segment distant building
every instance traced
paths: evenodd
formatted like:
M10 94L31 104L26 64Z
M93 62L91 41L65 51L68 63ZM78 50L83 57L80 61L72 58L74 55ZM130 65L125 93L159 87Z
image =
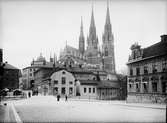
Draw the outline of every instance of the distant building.
M129 56L129 60L127 64L128 66L129 72L127 80L128 84L128 96L127 100L129 101L136 102L164 102L167 96L167 35L162 35L161 37L161 41L146 48L141 48L136 42L135 44L131 46L131 55Z
M3 51L4 50L0 49L0 89L4 89L6 88L11 90L19 88L19 82L20 70L17 68L11 65L6 62L4 64L3 59Z
M17 68L7 63L5 63L3 76L2 85L3 88L7 88L11 90L19 88L19 82L20 70Z
M83 22L81 18L81 23L79 39L79 44L78 49L70 46L66 44L65 48L60 52L60 56L56 63L56 64L49 66L49 65L41 56L40 61L45 61L40 65L39 65L37 70L34 71L33 77L35 89L37 89L41 94L48 95L55 95L59 94L63 96L63 95L74 96L79 96L82 98L106 99L125 99L127 93L122 93L126 91L125 87L126 81L124 84L124 79L119 79L121 78L117 73L116 75L115 66L114 45L114 41L111 24L110 19L109 8L107 5L106 19L104 27L104 31L102 39L102 47L99 46L98 37L96 33L96 29L93 9L92 7L91 20L89 29L89 33L87 39L87 47L85 50L85 40L83 30ZM34 66L30 65L33 67L37 67L36 65ZM26 67L26 69L31 67Z
M31 64L32 65L25 68L23 68L22 73L22 79L21 77L23 85L23 89L32 89L34 85L34 72L41 68L46 68L50 67L48 68L53 68L53 67L55 64L54 58L51 58L50 56L50 60L49 62L47 61L46 60L42 55L41 53L40 55L37 59L32 61Z

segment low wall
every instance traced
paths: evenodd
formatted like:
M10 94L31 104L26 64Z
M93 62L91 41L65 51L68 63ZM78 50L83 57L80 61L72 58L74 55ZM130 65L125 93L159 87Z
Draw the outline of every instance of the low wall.
M144 94L134 93L130 93L129 95L128 93L127 102L138 103L165 103L165 101L167 98L167 94L151 94L153 93L148 94Z

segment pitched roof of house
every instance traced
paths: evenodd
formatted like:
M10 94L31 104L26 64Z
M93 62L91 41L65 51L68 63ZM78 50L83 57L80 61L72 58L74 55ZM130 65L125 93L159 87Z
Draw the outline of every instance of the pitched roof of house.
M165 42L159 42L155 44L143 49L143 58L146 58L155 56L166 55L167 53L167 43Z
M18 69L19 71L19 69L12 65L11 64L5 63L4 69Z

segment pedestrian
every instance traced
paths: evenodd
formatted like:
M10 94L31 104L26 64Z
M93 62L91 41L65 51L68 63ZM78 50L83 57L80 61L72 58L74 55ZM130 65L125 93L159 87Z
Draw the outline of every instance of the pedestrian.
M29 91L28 93L29 99L31 97L31 93Z
M65 95L65 101L67 101L68 97L69 96Z
M57 101L61 100L60 99L60 95L58 93L57 97Z

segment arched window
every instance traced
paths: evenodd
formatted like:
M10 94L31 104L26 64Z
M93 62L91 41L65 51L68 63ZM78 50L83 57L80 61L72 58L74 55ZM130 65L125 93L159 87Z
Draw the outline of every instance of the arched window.
M108 48L106 46L104 53L105 56L108 56Z

